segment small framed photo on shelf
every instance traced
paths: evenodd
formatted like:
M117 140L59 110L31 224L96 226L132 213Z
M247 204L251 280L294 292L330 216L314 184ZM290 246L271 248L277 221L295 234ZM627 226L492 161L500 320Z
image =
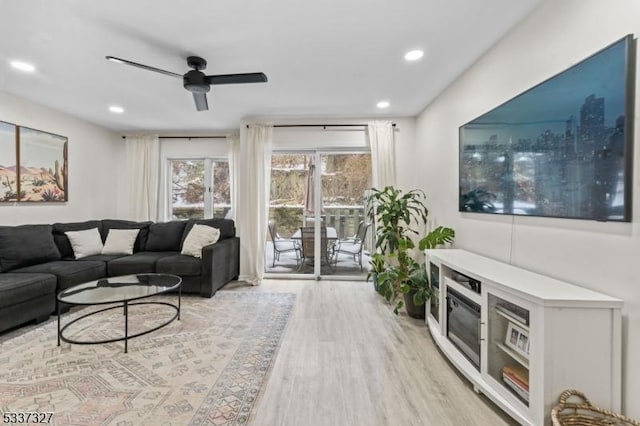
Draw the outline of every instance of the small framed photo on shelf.
M513 350L520 355L527 359L529 358L529 334L526 330L511 322L508 323L505 345Z

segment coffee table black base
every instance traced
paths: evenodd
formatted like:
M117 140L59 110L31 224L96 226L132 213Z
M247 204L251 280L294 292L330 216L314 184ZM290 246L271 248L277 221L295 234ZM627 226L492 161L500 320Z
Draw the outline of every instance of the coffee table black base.
M61 340L68 343L82 345L102 344L120 341L125 341L124 352L128 354L128 340L137 337L148 334L168 325L176 319L180 320L180 294L179 297L178 305L166 302L143 302L129 303L125 301L122 305L112 306L88 313L73 320L61 328L60 317L60 312L58 307L58 346L60 346ZM85 341L71 339L64 336L64 331L70 326L83 319L99 313L115 309L124 309L125 321L125 333L124 337L110 339ZM167 321L150 329L131 335L128 334L128 308L133 305L161 305L168 306L175 309L175 314Z

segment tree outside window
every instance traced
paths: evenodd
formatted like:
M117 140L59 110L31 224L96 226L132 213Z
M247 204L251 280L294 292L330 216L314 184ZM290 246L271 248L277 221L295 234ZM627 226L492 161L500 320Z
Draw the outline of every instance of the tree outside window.
M178 159L170 160L171 166L171 193L170 218L175 219L225 217L231 206L229 162L225 159L211 159Z

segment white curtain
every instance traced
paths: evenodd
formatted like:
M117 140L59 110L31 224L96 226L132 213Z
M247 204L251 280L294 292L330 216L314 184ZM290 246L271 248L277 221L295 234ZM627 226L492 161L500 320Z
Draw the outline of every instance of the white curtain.
M239 134L237 132L227 136L227 140L229 144L230 183L231 209L225 218L232 219L237 223L236 213L238 210L238 198L239 194L238 189L238 181L240 172L239 170L240 148L240 141Z
M134 135L126 138L127 150L127 162L129 181L129 216L131 220L142 221L148 220L155 221L159 220L159 193L160 171L160 156L159 139L157 135Z
M371 152L372 161L373 187L381 189L387 186L392 186L396 185L395 164L394 129L391 121L372 121L367 124L367 134Z
M257 285L263 278L265 265L264 261L265 239L267 230L268 214L268 206L270 190L270 171L273 129L272 124L249 124L245 140L241 142L240 157L240 164L246 172L239 176L238 183L238 191L240 196L238 200L238 208L236 213L237 223L241 236L241 279Z

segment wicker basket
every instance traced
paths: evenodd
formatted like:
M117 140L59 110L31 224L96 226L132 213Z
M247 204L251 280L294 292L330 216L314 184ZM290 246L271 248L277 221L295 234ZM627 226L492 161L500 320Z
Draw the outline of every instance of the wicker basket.
M567 426L582 425L586 426L597 425L627 425L640 426L640 422L619 414L592 405L588 399L582 392L570 389L563 392L559 398L559 403L552 410L551 415L554 426ZM578 402L568 402L568 399L573 396L577 398Z

